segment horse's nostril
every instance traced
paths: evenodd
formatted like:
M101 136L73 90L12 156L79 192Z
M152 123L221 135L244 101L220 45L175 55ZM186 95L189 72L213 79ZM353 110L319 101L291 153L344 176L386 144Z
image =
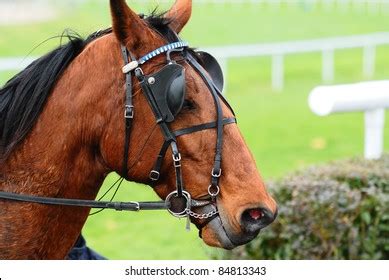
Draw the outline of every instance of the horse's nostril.
M264 214L261 209L251 209L247 211L249 212L248 213L252 219L257 220L261 219L264 215Z
M265 208L256 208L252 209L248 209L243 212L241 218L241 224L244 231L250 233L255 233L259 231L261 229L272 223L275 218L275 214L273 213L269 210Z

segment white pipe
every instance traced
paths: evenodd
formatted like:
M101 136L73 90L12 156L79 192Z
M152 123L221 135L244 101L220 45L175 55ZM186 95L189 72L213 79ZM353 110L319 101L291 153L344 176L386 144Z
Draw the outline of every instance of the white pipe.
M330 86L318 86L311 91L308 101L311 110L318 115L323 116L339 112L362 111L366 111L381 108L389 108L389 80L386 81L379 81L363 82L354 84L350 84Z
M309 96L308 102L310 107L313 112L320 116L325 116L332 113L356 111L365 111L365 139L364 154L366 159L377 159L381 157L383 150L383 134L385 118L385 113L384 109L389 107L389 81L373 81L371 82L364 82L353 84L330 86L320 86L313 89Z

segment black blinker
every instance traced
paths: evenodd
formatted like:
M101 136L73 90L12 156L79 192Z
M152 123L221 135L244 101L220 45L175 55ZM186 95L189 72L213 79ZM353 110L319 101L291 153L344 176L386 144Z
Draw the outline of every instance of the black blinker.
M185 98L185 73L184 69L181 65L173 63L163 67L160 71L153 75L144 77L146 81L153 99L155 100L155 104L159 112L161 119L166 122L170 122L174 121L175 116L181 111Z
M222 92L224 87L224 80L223 73L221 67L217 61L215 57L214 57L210 54L206 52L201 51L197 51L196 54L197 59L200 64L207 72L210 76L215 86L218 88L219 92Z

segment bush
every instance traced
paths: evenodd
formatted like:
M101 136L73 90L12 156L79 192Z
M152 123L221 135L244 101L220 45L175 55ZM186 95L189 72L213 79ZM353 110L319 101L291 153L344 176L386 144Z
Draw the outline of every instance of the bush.
M270 226L262 231L260 235L250 243L225 254L221 257L229 259L389 259L389 156L385 156L381 159L376 161L370 161L359 159L335 162L324 166L313 167L268 185L279 205L279 215L276 221Z

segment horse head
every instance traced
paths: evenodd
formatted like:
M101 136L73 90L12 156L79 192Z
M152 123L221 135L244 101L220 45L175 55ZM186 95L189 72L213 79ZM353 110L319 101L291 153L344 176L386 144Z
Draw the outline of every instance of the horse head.
M192 222L198 226L203 240L209 245L230 248L246 243L254 238L261 229L273 221L276 215L276 204L267 192L252 156L235 122L227 122L235 117L230 107L220 95L211 92L217 90L216 85L213 90L207 83L212 83L213 73L207 72L203 77L195 64L179 51L170 53L174 61L183 68L185 94L182 99L179 112L168 123L169 130L174 132L213 123L215 127L193 131L175 138L181 158L182 181L186 192L195 200L212 200L211 204L201 203L190 212ZM149 170L155 170L155 162L161 146L166 142L166 133L156 125L156 117L146 93L147 87L141 85L134 76L132 82L133 88L135 113L130 142L130 156L127 165L131 167L126 175L132 180L152 185L159 196L164 199L170 194L176 192L177 184L177 175L175 171L174 148L166 154L162 152L163 162L157 173L158 181L150 181ZM171 9L160 20L159 26L152 22L155 18L141 18L128 7L125 2L111 0L111 6L114 35L120 44L124 45L135 58L139 58L160 48L178 40L177 36L190 19L192 6L191 1L177 1ZM110 134L103 137L102 149L104 157L120 173L122 154L116 152L123 150L124 139L113 135L125 135L124 128L116 127L123 116L119 115L112 126ZM145 77L165 88L169 80L155 81L165 76L159 75L170 62L165 53L161 53L140 66ZM206 70L214 62L206 59L202 66ZM123 82L115 91L124 93ZM189 53L192 59L197 55L192 49ZM217 127L218 122L224 122L221 126Z

